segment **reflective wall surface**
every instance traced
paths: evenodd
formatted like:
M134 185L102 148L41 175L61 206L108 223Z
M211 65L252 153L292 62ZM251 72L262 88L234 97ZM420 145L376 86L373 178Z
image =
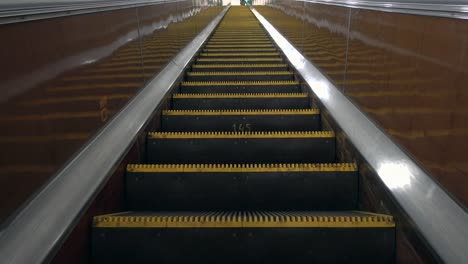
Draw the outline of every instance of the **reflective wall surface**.
M56 173L63 165L139 91L150 78L156 74L199 32L222 10L221 6L214 6L222 1L186 0L149 6L19 23L0 26L1 41L0 46L1 57L0 64L0 187L0 222L6 223L5 219Z
M467 20L375 11L294 1L274 1L274 5L267 7L255 7L264 16L335 83L340 89L381 126L443 186L464 205L468 205L468 157L463 152L468 146L468 26Z

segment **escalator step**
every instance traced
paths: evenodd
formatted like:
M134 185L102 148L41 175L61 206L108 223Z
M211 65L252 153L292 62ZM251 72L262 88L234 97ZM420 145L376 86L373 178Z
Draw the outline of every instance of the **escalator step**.
M258 72L252 72L187 72L186 77L187 81L283 81L294 80L294 73L289 71L272 71Z
M235 132L268 131L315 131L320 130L320 115L318 109L283 109L275 110L268 109L264 110L171 110L167 110L162 113L161 127L162 131L185 132L231 131Z
M182 82L180 88L181 93L201 94L212 93L300 93L302 89L300 83L297 81L233 81L229 82L224 81L220 82Z
M249 52L247 53L254 52L269 52L269 53L273 52L277 52L277 49L272 47L270 48L222 48L224 49L218 48L217 49L207 48L203 49L203 53L224 53L235 52L237 53L242 52L244 53Z
M196 64L192 66L192 72L207 72L214 71L218 72L225 71L231 72L238 71L288 71L288 64L208 64L210 65L204 64Z
M284 61L282 58L278 57L279 58L197 58L196 60L197 64L217 64L221 63L238 64L244 64L257 63L261 64L268 63L284 63Z
M243 31L237 32L228 30L228 31L223 30L219 30L215 32L212 36L213 37L217 37L232 38L234 39L238 37L245 37L256 38L263 37L267 36L267 33L263 30L259 30L251 29L248 31Z
M205 45L205 48L214 49L236 48L275 48L275 47L272 43L268 44L267 43L261 44L240 44L236 43L238 44L209 44Z
M318 212L305 212L246 211L237 212L227 211L205 212L141 212L128 212L94 217L92 235L92 254L96 263L179 263L192 263L202 259L204 263L366 263L394 263L395 235L395 223L391 216L354 211Z
M127 165L126 189L128 205L131 210L225 210L253 210L257 209L270 210L353 210L357 208L358 188L358 182L357 165L351 164L186 164L169 165Z
M242 37L238 38L226 37L213 37L207 42L210 43L216 43L214 42L222 43L226 42L235 43L255 42L271 43L271 39L270 39L267 37L259 38L261 37L252 38L254 37Z
M333 163L335 159L335 134L330 131L309 131L307 132L254 132L246 133L224 132L152 132L148 134L147 145L147 152L148 162L154 164L181 163Z
M255 53L247 53L239 52L237 53L201 53L198 55L202 58L206 57L213 58L237 58L241 57L252 58L277 58L281 57L279 52L275 52Z
M234 109L301 109L310 108L309 95L306 93L263 93L236 93L228 94L218 93L216 94L174 94L172 101L174 110L213 110L217 109L221 110Z
M272 43L271 39L267 38L241 38L237 39L227 38L223 38L213 39L213 38L209 40L208 39L207 44L213 44L217 43L222 44L226 43L233 44L250 44L259 43L261 44Z

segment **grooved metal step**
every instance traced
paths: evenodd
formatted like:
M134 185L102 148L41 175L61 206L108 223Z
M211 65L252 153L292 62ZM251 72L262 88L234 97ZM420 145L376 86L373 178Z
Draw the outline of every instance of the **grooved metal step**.
M249 53L239 52L237 53L201 53L199 54L200 58L205 58L203 57L210 58L245 58L277 58L281 57L279 52L275 52L255 53Z
M221 63L238 64L246 64L257 63L261 64L270 63L284 63L284 61L281 57L275 58L210 58L207 57L203 58L197 58L196 60L197 64L217 64Z
M93 256L96 263L155 263L192 263L201 259L205 263L367 263L393 263L393 257L395 233L394 229L395 223L391 216L354 211L318 212L297 212L293 211L283 212L257 211L206 211L204 212L130 212L95 217L93 223L92 244L94 245Z
M299 109L310 108L309 95L306 93L250 93L239 93L227 94L223 93L211 94L178 94L174 94L172 100L172 108L175 110L191 110L230 109Z
M186 80L189 81L283 81L294 80L294 73L289 71L255 71L251 72L186 72Z
M232 44L209 44L205 45L205 48L214 49L221 48L219 49L232 48L275 48L275 47L272 43L254 44L246 44L234 43Z
M277 49L275 48L205 48L204 50L203 48L203 53L224 53L233 52L237 53L241 52L246 53L246 52L250 53L250 52L254 53L263 52L277 52Z
M205 210L253 210L257 209L268 210L352 210L357 207L358 187L357 165L353 164L187 164L166 165L127 165L126 184L126 189L128 205L132 210L188 210L192 211Z
M222 43L226 42L239 43L252 42L256 42L271 43L271 41L270 39L265 37L264 38L242 37L237 38L227 37L218 37L214 38L214 37L210 39L208 43L213 43L218 42Z
M217 40L219 41L213 40L211 40L207 42L207 45L233 45L237 44L242 45L263 44L269 44L272 42L269 40L246 40L242 41L230 40Z
M222 72L224 71L229 72L235 72L246 71L250 72L257 71L288 71L288 64L208 64L210 65L204 64L195 64L191 67L193 72L213 72L211 71Z
M333 132L324 131L306 132L244 132L238 133L230 132L153 132L148 134L147 142L148 162L153 164L182 163L331 163L335 161L335 136Z
M182 82L180 88L180 93L191 93L195 94L212 93L282 93L300 93L302 90L299 81L232 81L228 82L224 81L222 82Z
M265 110L169 110L163 111L161 123L161 127L162 131L182 132L207 132L211 131L242 132L265 131L315 131L320 130L320 115L318 109L283 109L275 110L267 109Z

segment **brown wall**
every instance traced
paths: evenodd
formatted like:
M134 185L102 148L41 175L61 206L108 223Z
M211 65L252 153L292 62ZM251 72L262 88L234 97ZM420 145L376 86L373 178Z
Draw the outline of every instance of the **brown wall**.
M199 32L221 11L222 7L209 7L206 0L188 0L180 2L57 18L5 25L0 25L0 54L0 167L0 224L55 173L131 98L137 93L150 78L156 74Z
M465 205L468 205L468 156L463 153L468 146L468 22L465 20L406 14L391 13L293 1L276 1L274 7L255 7L263 15L334 82L343 92L380 125L442 185Z

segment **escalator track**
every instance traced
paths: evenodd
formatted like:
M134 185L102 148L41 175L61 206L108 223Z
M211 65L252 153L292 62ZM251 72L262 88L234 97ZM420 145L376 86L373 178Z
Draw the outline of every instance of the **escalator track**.
M337 163L335 132L322 130L319 109L312 108L309 90L304 87L271 39L247 7L231 7L186 74L172 100L170 108L161 112L161 130L147 133L147 164L128 164L126 179L126 195L129 211L94 217L92 236L92 256L95 263L191 263L195 262L218 263L274 263L355 262L394 263L395 247L395 223L391 216L358 211L358 169L355 163Z

